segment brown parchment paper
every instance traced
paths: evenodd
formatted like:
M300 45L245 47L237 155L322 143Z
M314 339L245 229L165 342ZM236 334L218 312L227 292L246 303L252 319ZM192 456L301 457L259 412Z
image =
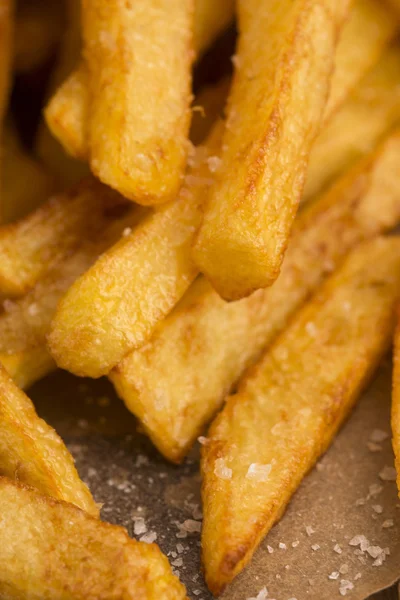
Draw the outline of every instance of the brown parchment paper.
M346 598L362 600L374 593L393 584L400 576L400 505L394 481L382 480L379 475L385 467L393 467L389 420L390 406L391 364L386 360L377 376L327 453L302 484L281 521L272 530L256 553L251 563L223 595L223 600L243 600L265 597L264 586L268 591L268 600L310 599L329 600L343 597L339 592L344 580L355 586L346 592ZM126 527L130 535L155 540L169 557L173 567L187 587L191 600L210 600L211 596L205 587L200 571L200 480L198 472L198 448L182 467L174 467L163 460L137 428L136 422L116 397L108 381L80 380L59 371L37 385L29 391L40 415L47 419L64 438L75 458L81 475L90 486L97 501L104 503L102 514L103 519ZM356 535L364 535L370 545L386 548L389 553L381 566L373 566L374 558L349 543ZM382 435L373 430L387 432L387 438L379 443L370 439Z

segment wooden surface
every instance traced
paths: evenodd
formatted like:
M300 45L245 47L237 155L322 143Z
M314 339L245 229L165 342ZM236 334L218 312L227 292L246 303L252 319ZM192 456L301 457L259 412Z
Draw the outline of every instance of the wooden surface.
M397 586L394 587L371 597L370 600L399 600L398 590Z

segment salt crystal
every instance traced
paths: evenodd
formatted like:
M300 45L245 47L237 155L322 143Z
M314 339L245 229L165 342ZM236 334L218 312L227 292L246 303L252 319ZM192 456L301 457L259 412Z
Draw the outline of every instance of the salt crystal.
M340 544L336 544L333 549L336 553L341 554L342 552L342 550L340 546L338 545Z
M350 591L354 588L354 584L351 582L347 580L341 580L340 584L339 593L343 596L345 596L346 595L348 591Z
M196 590L198 589L194 590L193 589L193 594L196 595L196 596L201 594L201 590Z
M369 487L369 497L373 497L377 495L382 491L383 487L379 484L371 484Z
M183 553L184 552L184 548L182 544L180 543L178 543L176 547L177 550L179 554Z
M147 527L146 525L143 517L135 517L133 518L134 524L134 534L137 535L141 535L147 532Z
M320 545L316 544L313 544L311 547L313 551L316 551L320 549Z
M268 591L266 587L265 587L263 588L262 588L256 597L249 598L246 600L267 600L268 598Z
M349 569L348 565L346 564L344 564L340 566L339 570L340 574L342 574L344 575L348 573Z
M224 480L228 480L232 478L232 469L227 467L223 458L219 458L215 460L214 467L214 474L219 478Z
M394 467L388 466L386 466L380 471L379 476L383 481L395 481L396 479L396 471Z
M183 565L183 559L181 558L176 558L176 560L172 561L171 564L172 566L179 567Z
M360 579L362 575L359 571L354 577L354 579L355 581Z
M372 508L376 513L381 514L383 511L383 507L380 505L373 505Z
M128 227L127 227L123 230L122 235L124 237L126 237L132 233L132 228Z
M205 445L207 442L207 438L203 436L199 436L197 439L198 441L201 445Z
M279 544L279 548L282 549L286 550L287 548L286 544L281 542Z
M331 580L336 580L338 579L340 575L338 571L335 571L333 572L327 577Z
M275 551L274 550L271 546L267 545L267 549L270 554L271 554Z
M381 566L385 560L386 558L386 556L384 552L382 552L376 559L373 563L372 566Z
M292 542L292 544L291 544L293 548L297 547L299 544L299 540L295 540L297 541Z
M252 463L249 467L245 478L260 482L266 482L269 478L270 473L272 468L272 464L266 464Z
M381 452L383 448L382 447L381 445L369 441L367 444L368 449L372 452Z
M392 519L386 519L382 524L382 528L388 528L393 527L394 523L394 520Z
M311 536L315 531L311 526L307 525L305 528L306 532L308 536Z
M374 559L381 555L383 553L384 553L382 548L378 546L369 546L367 549L368 554Z
M218 156L212 156L208 158L207 162L210 172L213 173L215 172L220 168L222 161Z
M352 546L360 546L360 548L362 552L366 551L370 544L366 537L363 535L356 535L349 541L349 545Z
M389 434L385 431L378 429L374 429L371 433L371 434L369 439L373 442L380 443L385 440L389 437Z
M151 532L147 533L140 538L140 541L149 544L154 542L157 538L157 533L153 531L154 532Z

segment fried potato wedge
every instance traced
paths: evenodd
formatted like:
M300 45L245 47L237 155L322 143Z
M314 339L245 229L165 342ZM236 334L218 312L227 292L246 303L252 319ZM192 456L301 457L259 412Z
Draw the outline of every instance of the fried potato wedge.
M202 451L202 494L204 515L202 541L206 581L213 594L218 595L224 588L247 564L259 543L280 516L304 476L330 444L333 437L365 386L390 342L394 321L394 314L400 291L400 238L376 238L363 244L350 255L343 266L296 316L290 325L239 386L237 393L229 397L224 408L211 427L208 440Z
M45 201L55 189L55 178L46 168L23 148L15 128L9 121L4 128L2 160L1 165L1 223L9 223L24 217Z
M68 450L59 436L45 421L39 418L31 401L16 385L1 365L0 367L0 474L35 487L42 493L64 501L71 502L94 516L98 516L99 510L86 485L81 481L74 465L74 461Z
M17 72L25 72L39 68L50 59L56 48L63 30L64 12L64 2L54 2L50 0L36 0L33 2L27 1L18 2L15 20L14 57L14 67Z
M386 46L399 30L399 22L394 10L392 10L380 0L355 0L354 4L351 9L347 23L343 28L336 52L335 61L335 68L331 83L331 90L325 112L325 119L329 120L334 112L341 106L360 79L360 75L365 74L377 62Z
M393 370L393 383L392 398L391 417L392 437L392 441L395 458L395 463L397 474L397 485L400 498L400 313L398 310L397 319L397 325L395 335L394 344L393 361L394 365Z
M203 220L193 251L194 261L225 300L237 300L271 284L277 279L302 190L309 151L320 126L327 100L337 38L348 9L348 0L319 0L313 3L306 0L276 0L266 3L259 0L238 0L239 37L235 73L228 104L226 125L223 140L222 164L208 197Z
M159 325L149 343L128 355L109 375L118 393L128 407L141 421L153 442L166 458L174 462L181 462L204 427L219 408L226 394L231 390L245 369L257 359L260 353L286 326L292 314L321 283L324 277L339 264L348 251L364 239L373 237L396 226L400 219L400 132L389 136L376 152L362 161L332 187L325 195L303 209L295 223L290 244L283 263L281 274L273 286L235 303L225 303L204 278L197 279L177 306Z
M112 217L113 213L117 214L127 203L122 197L91 177L71 190L53 197L42 206L19 222L0 228L0 296L9 298L23 296L49 269L53 264L79 246L84 239L89 239L94 235L103 231Z
M67 150L71 156L81 159L89 159L89 144L87 127L89 108L88 74L85 63L83 61L79 66L65 81L52 97L45 110L45 117L49 127L53 134ZM200 57L207 48L212 44L215 39L233 19L234 0L221 0L217 3L207 0L195 0L194 25L194 36L193 43L196 57Z
M400 118L400 44L397 42L384 52L379 62L366 76L360 83L343 106L323 129L316 139L310 157L305 187L302 200L306 201L322 191L342 171L350 166L373 148L385 132L389 131Z
M81 245L59 261L54 263L50 269L25 296L14 301L8 300L3 303L4 311L0 316L0 362L25 386L25 379L29 384L54 368L54 363L46 353L46 338L59 301L74 281L92 265L100 254L116 242L127 227L134 228L142 217L145 210L138 207L131 207L127 215L111 218L103 230L93 233L91 237L82 241Z
M218 122L205 148L199 148L177 199L152 212L139 226L101 256L92 267L79 278L61 301L53 320L48 340L52 355L59 366L81 376L99 377L106 374L132 349L140 346L149 340L156 326L170 311L180 299L198 274L197 268L191 261L190 249L194 233L201 222L203 198L212 181L212 166L217 159L214 155L219 149L223 126Z
M82 27L85 59L88 69L89 99L88 128L91 171L102 181L132 200L145 205L152 205L174 199L179 189L186 162L191 112L191 64L193 56L193 36L194 0L137 0L131 3L120 0L115 2L82 0Z
M123 528L98 521L71 504L43 496L33 489L0 477L0 510L2 526L0 530L0 595L5 598L23 598L29 600L183 600L186 596L184 587L173 574L166 558L155 544L146 544L130 539Z

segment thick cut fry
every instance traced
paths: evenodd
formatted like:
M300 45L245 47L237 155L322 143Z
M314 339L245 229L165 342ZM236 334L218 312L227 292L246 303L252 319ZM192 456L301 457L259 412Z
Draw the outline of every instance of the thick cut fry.
M91 266L101 253L117 241L125 229L135 227L145 211L138 207L131 207L127 215L120 217L114 214L114 220L109 216L109 221L102 230L93 232L90 237L86 237L78 248L73 249L70 255L53 264L50 269L25 296L15 301L8 300L3 303L5 311L0 315L0 360L12 375L17 375L19 380L26 379L29 383L44 374L45 369L52 370L54 366L53 361L45 353L46 337L59 300L77 278Z
M191 63L193 56L193 43L192 39L194 0L138 0L129 3L124 0L106 1L82 0L82 24L85 58L88 69L89 95L89 117L88 128L91 169L101 180L132 200L145 205L151 205L173 199L179 189L188 151L188 133L190 124L191 80Z
M212 181L212 167L217 159L214 155L220 144L222 124L217 124L206 147L198 149L196 158L177 199L153 213L134 231L122 239L99 259L72 287L60 303L52 325L49 341L51 351L58 365L81 376L99 377L107 373L132 349L140 346L149 340L156 326L170 311L183 295L199 272L191 260L190 249L194 233L200 224L203 197Z
M62 33L64 17L64 3L50 0L36 0L33 2L26 0L18 3L15 20L15 33L14 66L17 72L26 72L41 67L44 63L50 59L56 48Z
M89 108L88 78L86 65L82 62L79 66L65 81L52 98L45 111L45 116L49 127L54 135L63 145L71 155L81 159L87 159L89 155L89 147L87 127ZM234 1L230 0L220 0L217 4L208 0L195 0L195 16L194 37L193 41L196 57L200 56L223 30L228 23L233 20Z
M211 591L217 595L246 565L261 540L280 516L306 473L325 450L361 392L390 343L395 308L400 292L400 238L377 238L360 246L348 259L338 273L328 280L313 300L300 311L292 323L240 385L237 393L229 398L223 410L212 425L202 456L203 487L202 492L204 515L202 542L206 581Z
M86 485L81 481L74 465L73 459L60 437L46 422L39 418L31 401L15 384L2 366L0 366L0 474L35 487L42 493L64 501L71 502L94 516L98 516L99 510Z
M305 208L295 223L292 236L279 278L271 288L258 291L250 297L235 303L225 304L204 278L199 278L172 312L158 327L149 343L128 355L110 374L110 378L129 409L140 419L155 445L170 460L180 463L206 424L219 408L224 397L232 388L245 369L255 361L260 353L287 324L292 314L319 285L325 276L338 265L348 251L364 239L373 237L396 226L400 219L400 133L394 133L383 143L378 151L363 161L337 183L322 197Z
M36 151L41 160L53 171L61 185L67 188L76 183L89 172L88 166L75 159L66 152L58 140L58 135L54 137L44 118L39 127L36 142ZM80 58L81 44L80 12L81 6L80 0L67 0L67 24L64 36L61 41L57 63L52 73L48 87L48 96L52 96L59 86L65 81L69 81L68 77ZM76 134L76 117L73 109L81 107L79 103L69 104L70 110L67 110L61 93L61 104L57 106L56 113L52 119L52 129L61 128L60 136L66 136L63 145L68 147L68 140ZM86 126L88 118L86 114L79 117ZM76 78L71 78L71 84L76 86ZM78 85L80 80L78 75ZM66 122L63 121L66 116Z
M238 0L238 11L240 32L235 74L228 105L228 115L223 141L222 164L209 195L203 221L194 248L194 260L223 298L233 300L246 296L257 289L271 285L278 275L302 189L310 148L321 121L327 98L337 36L348 8L347 0L285 0L276 0L266 3L259 0Z
M397 474L397 485L400 498L400 313L398 310L397 319L397 325L395 334L393 360L394 364L393 371L393 382L392 401L391 416L392 438L393 448L395 456L395 463Z
M390 130L400 118L400 43L396 43L383 54L380 61L361 82L351 95L347 102L334 116L328 125L324 127L316 140L311 153L303 199L308 200L333 181L338 174L373 148L386 131Z
M55 182L53 175L39 162L27 153L18 138L18 134L12 124L8 123L4 131L1 170L1 223L10 223L27 215L45 201L54 190Z
M166 558L155 544L146 544L130 539L123 528L98 521L72 505L40 495L36 490L12 482L5 478L0 478L0 510L1 518L0 539L0 594L2 598L32 600L185 600L185 588L173 574Z
M27 389L37 381L41 379L56 369L55 363L48 350L44 339L41 345L33 346L11 354L1 353L0 357L0 361L19 388L23 389Z
M386 46L399 30L399 23L394 11L379 0L355 0L347 22L343 29L337 48L335 59L335 68L331 83L331 90L325 112L325 118L329 120L333 113L345 100L351 91L357 84L360 79L360 74L365 74L377 62Z
M64 256L68 256L85 239L90 239L94 234L102 232L113 215L115 216L128 205L123 198L93 178L88 178L75 188L52 198L36 211L17 223L0 228L0 297L18 297L25 293L58 261Z

